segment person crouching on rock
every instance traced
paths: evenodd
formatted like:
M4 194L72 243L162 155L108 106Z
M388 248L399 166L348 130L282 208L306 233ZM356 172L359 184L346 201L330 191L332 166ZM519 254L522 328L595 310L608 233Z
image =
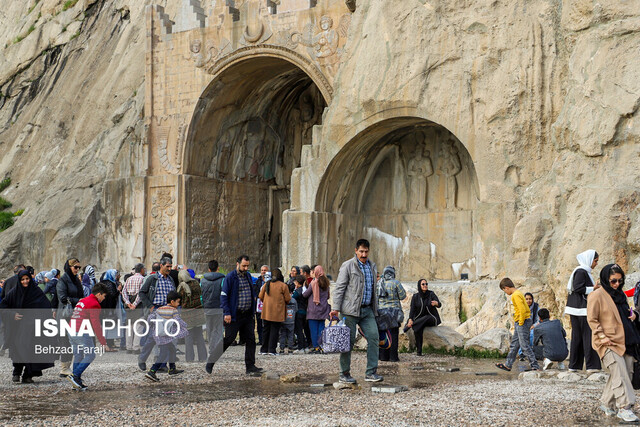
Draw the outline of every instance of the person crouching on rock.
M568 355L568 351L566 339L566 333L559 320L550 320L550 315L548 310L544 308L538 311L539 323L533 330L534 338L534 345L541 344L544 361L543 370L549 369L553 364L553 362L558 362L558 369L565 369L564 362Z
M442 305L435 293L428 289L428 283L426 279L420 279L418 282L418 292L414 294L411 300L409 318L405 329L405 333L411 327L414 332L415 340L418 356L422 356L423 333L425 327L434 327L440 324L441 320L437 308L441 308Z
M145 377L155 382L159 382L156 373L162 365L168 363L169 365L168 375L175 375L184 372L183 370L178 370L175 365L176 357L176 348L172 341L188 336L188 327L185 321L181 318L177 309L180 306L181 298L179 293L175 291L170 291L167 296L167 305L163 306L159 308L149 315L150 324L154 325L154 330L151 335L158 346L160 351L155 363L148 372L146 372Z
M624 283L625 275L621 267L616 264L608 264L600 272L600 287L592 292L587 299L587 321L592 331L592 346L602 361L602 365L610 375L605 385L601 399L601 408L609 417L614 415L626 422L636 422L640 421L632 410L636 400L632 382L634 359L640 360L639 348L640 342L640 335L637 330L638 324L638 313L630 309L625 295L622 290Z
M539 366L532 349L530 345L530 331L532 324L531 313L524 296L515 286L510 278L504 278L500 283L500 289L504 291L510 298L513 308L515 329L511 340L509 352L505 363L497 363L496 367L510 372L516 358L517 354L520 348L525 356L529 359L531 370L539 370Z

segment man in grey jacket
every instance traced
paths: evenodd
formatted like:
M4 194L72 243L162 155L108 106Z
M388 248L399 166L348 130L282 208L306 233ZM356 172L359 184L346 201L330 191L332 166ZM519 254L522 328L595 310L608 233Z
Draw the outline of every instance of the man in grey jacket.
M220 299L223 281L225 276L218 272L219 263L215 260L211 260L208 264L208 268L209 272L205 274L200 283L201 284L203 305L205 313L207 334L209 342L209 353L205 369L207 373L211 374L215 362L219 359L223 352L223 311L220 307Z
M379 350L379 335L376 321L377 311L377 294L376 285L377 269L375 263L368 259L370 244L366 239L359 239L356 244L354 258L344 262L340 268L333 294L333 301L334 309L330 314L330 318L337 317L341 312L346 325L350 328L351 336L351 350L354 346L357 325L360 326L367 340L367 365L365 381L376 382L382 381L383 377L376 373L378 364ZM350 375L351 351L340 354L340 372L339 381L343 383L354 383L357 381Z

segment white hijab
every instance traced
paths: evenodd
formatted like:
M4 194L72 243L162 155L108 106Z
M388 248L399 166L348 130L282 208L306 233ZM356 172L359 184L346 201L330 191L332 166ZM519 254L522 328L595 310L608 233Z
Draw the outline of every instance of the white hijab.
M591 274L592 270L592 265L596 255L596 251L591 249L577 255L577 259L579 266L574 269L571 275L567 285L567 289L569 294L571 294L573 290L573 280L575 273L578 269L586 270L593 285L595 286L595 282Z

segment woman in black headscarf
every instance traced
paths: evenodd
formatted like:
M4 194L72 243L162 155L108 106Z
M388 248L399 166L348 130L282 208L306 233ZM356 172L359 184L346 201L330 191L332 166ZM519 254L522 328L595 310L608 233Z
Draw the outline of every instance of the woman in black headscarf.
M0 303L3 323L5 327L5 340L10 352L10 356L13 362L13 382L19 382L22 376L22 383L33 383L33 377L42 375L42 370L55 366L52 362L43 362L35 352L35 345L40 343L41 339L35 337L35 318L51 317L51 304L43 292L31 277L28 271L23 270L18 273L18 285L7 293L5 297ZM42 309L37 311L33 309Z
M592 332L592 345L602 361L602 365L610 374L608 381L605 385L601 399L601 409L609 416L616 415L621 419L627 422L636 422L640 419L631 411L636 400L632 382L634 360L640 360L639 348L640 344L640 335L637 330L638 322L638 314L630 309L626 296L622 290L625 276L621 267L616 264L609 264L600 271L600 287L591 293L587 300L587 320Z
M417 355L422 356L423 331L425 327L433 327L439 325L441 321L437 308L441 308L442 305L435 293L428 289L428 283L426 279L420 279L418 282L418 292L414 294L411 300L409 318L405 329L405 333L408 328L413 328L417 351Z
M67 260L64 266L64 273L56 285L56 291L59 303L57 313L57 318L62 318L64 313L69 318L73 310L65 312L65 307L70 305L72 310L84 295L83 287L78 274L82 266L77 258L72 258ZM60 377L66 377L72 375L71 367L72 355L64 353L60 356L61 364ZM71 346L67 337L60 337L60 346L66 347Z

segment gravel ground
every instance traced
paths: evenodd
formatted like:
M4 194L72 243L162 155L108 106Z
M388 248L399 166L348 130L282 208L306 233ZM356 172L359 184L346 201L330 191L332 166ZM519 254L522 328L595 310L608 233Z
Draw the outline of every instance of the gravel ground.
M4 410L0 420L5 425L76 425L82 423L98 425L265 425L273 426L376 425L541 425L618 424L599 413L597 400L604 384L584 381L572 383L547 378L522 381L516 373L496 372L492 360L475 360L433 355L422 357L404 354L398 364L382 362L378 372L385 376L384 385L409 385L409 391L396 394L371 393L371 384L363 381L366 356L364 352L354 352L352 373L361 384L361 390L336 390L332 387L310 388L311 383L331 383L337 380L338 355L307 355L257 356L257 365L277 374L299 373L300 383L283 384L278 381L248 377L244 374L243 347L231 347L215 366L213 376L204 373L204 364L177 363L186 372L176 377L160 376L161 383L149 383L136 367L134 357L123 353L109 354L89 367L84 376L89 389L86 393L73 391L66 380L58 378L58 367L49 370L32 385L12 384L10 359L0 358L0 371L8 373L0 385L0 404ZM459 367L461 372L450 373L437 370L444 367ZM477 372L498 374L477 376Z

